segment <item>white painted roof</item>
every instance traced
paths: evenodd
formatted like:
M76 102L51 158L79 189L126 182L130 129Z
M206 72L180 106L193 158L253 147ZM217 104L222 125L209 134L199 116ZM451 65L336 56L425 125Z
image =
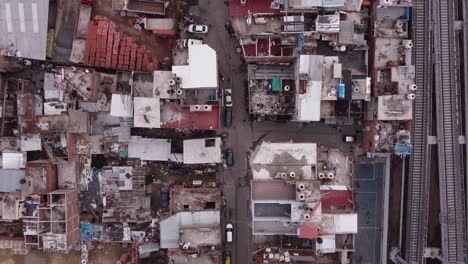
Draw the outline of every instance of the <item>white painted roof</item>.
M221 163L222 159L221 158L222 154L221 153L221 137L215 138L207 138L199 139L183 140L183 162L186 164L193 164L216 163ZM214 146L207 147L206 144L207 140L211 140L212 139L216 140Z
M168 161L171 156L171 144L170 140L166 139L143 138L136 136L132 136L130 141L128 145L128 158L138 158L142 160L163 161Z
M251 164L277 165L309 165L317 163L317 147L315 143L278 143L262 142L262 144L256 149L252 155Z
M161 123L160 122L160 98L138 97L134 97L134 127L156 128L160 128Z
M26 153L27 152L3 152L2 155L2 163L3 169L21 169L25 168L26 160L27 160Z
M133 115L133 104L132 97L129 95L116 94L112 94L110 115L112 116L123 117L132 117Z
M220 211L200 211L198 212L180 212L160 221L160 242L161 248L179 248L179 234L180 228L199 227L205 227L220 226Z
M201 44L199 45L189 45L188 50L189 54L188 65L174 65L172 68L172 72L182 79L181 82L181 88L187 89L200 88L218 88L217 58L216 51L206 44Z
M334 214L335 229L335 233L338 234L356 234L358 231L358 220L357 214Z
M22 135L20 140L20 145L21 151L38 151L42 150L42 143L39 134L32 134L30 135Z
M296 112L295 120L300 121L320 121L320 112L321 96L323 72L323 63L324 57L316 55L301 55L299 61L299 71L300 75L307 75L308 77L305 93L297 92L296 101Z

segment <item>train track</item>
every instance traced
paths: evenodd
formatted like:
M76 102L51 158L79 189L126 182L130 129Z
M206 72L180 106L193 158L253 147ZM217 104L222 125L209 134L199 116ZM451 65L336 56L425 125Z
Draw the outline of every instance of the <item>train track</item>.
M410 158L410 162L408 180L408 185L406 229L406 246L405 257L408 263L423 263L422 253L426 245L428 218L429 194L429 170L430 150L428 146L427 137L432 126L431 122L432 102L432 69L430 31L430 5L428 1L424 0L414 0L413 5L412 25L413 51L413 62L415 66L415 83L419 89L415 91L416 97L413 102L412 137L413 152Z
M436 24L434 31L435 77L437 120L438 150L439 182L441 214L442 254L449 263L466 263L466 218L464 200L464 181L462 173L462 164L460 158L459 129L461 118L461 111L458 107L461 96L458 92L459 85L456 80L456 38L454 29L455 9L455 0L434 0L433 4L434 20Z

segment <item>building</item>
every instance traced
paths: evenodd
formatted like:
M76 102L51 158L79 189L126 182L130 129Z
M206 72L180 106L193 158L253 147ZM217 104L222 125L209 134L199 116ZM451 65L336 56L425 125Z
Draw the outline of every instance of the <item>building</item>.
M216 138L192 139L183 141L183 160L184 164L214 164L222 162L221 145L221 138L218 137Z
M37 208L36 213L29 215L23 219L24 225L24 234L25 244L33 248L43 249L44 251L68 253L71 248L79 241L79 222L78 199L78 193L76 189L62 190L56 190L47 194L47 203L41 203L36 200L31 200L31 206Z
M350 236L357 233L357 215L354 211L352 187L353 160L337 150L320 148L313 143L278 143L262 142L253 152L250 160L253 178L251 185L252 232L254 236L268 236L279 235L314 241L312 249L317 257L327 254L341 253L346 260L353 249L353 239L346 239Z
M9 0L2 0L0 3L1 9L5 11L0 18L0 32L3 37L0 41L0 48L2 55L18 57L31 59L42 60L46 60L47 43L49 0L28 0L20 2Z

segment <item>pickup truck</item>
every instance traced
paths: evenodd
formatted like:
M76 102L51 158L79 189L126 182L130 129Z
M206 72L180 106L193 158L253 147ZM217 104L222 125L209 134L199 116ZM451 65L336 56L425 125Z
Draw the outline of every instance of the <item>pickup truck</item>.
M165 1L159 0L112 0L112 10L119 11L121 16L125 16L125 15L133 13L144 14L165 15Z

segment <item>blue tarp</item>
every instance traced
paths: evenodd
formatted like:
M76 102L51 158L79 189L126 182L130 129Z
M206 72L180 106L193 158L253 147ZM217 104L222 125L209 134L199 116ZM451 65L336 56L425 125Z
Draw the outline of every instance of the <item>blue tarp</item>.
M103 229L103 227L102 226L94 225L90 223L86 222L80 222L79 231L80 235L80 239L84 241L89 241L93 239L97 239L99 236Z
M344 83L340 83L338 87L338 98L341 99L345 99L345 85Z
M402 144L396 143L394 149L394 154L397 155L410 155L412 152L412 145L408 144Z
M298 37L298 54L300 55L302 54L302 50L304 45L304 36L301 32Z

